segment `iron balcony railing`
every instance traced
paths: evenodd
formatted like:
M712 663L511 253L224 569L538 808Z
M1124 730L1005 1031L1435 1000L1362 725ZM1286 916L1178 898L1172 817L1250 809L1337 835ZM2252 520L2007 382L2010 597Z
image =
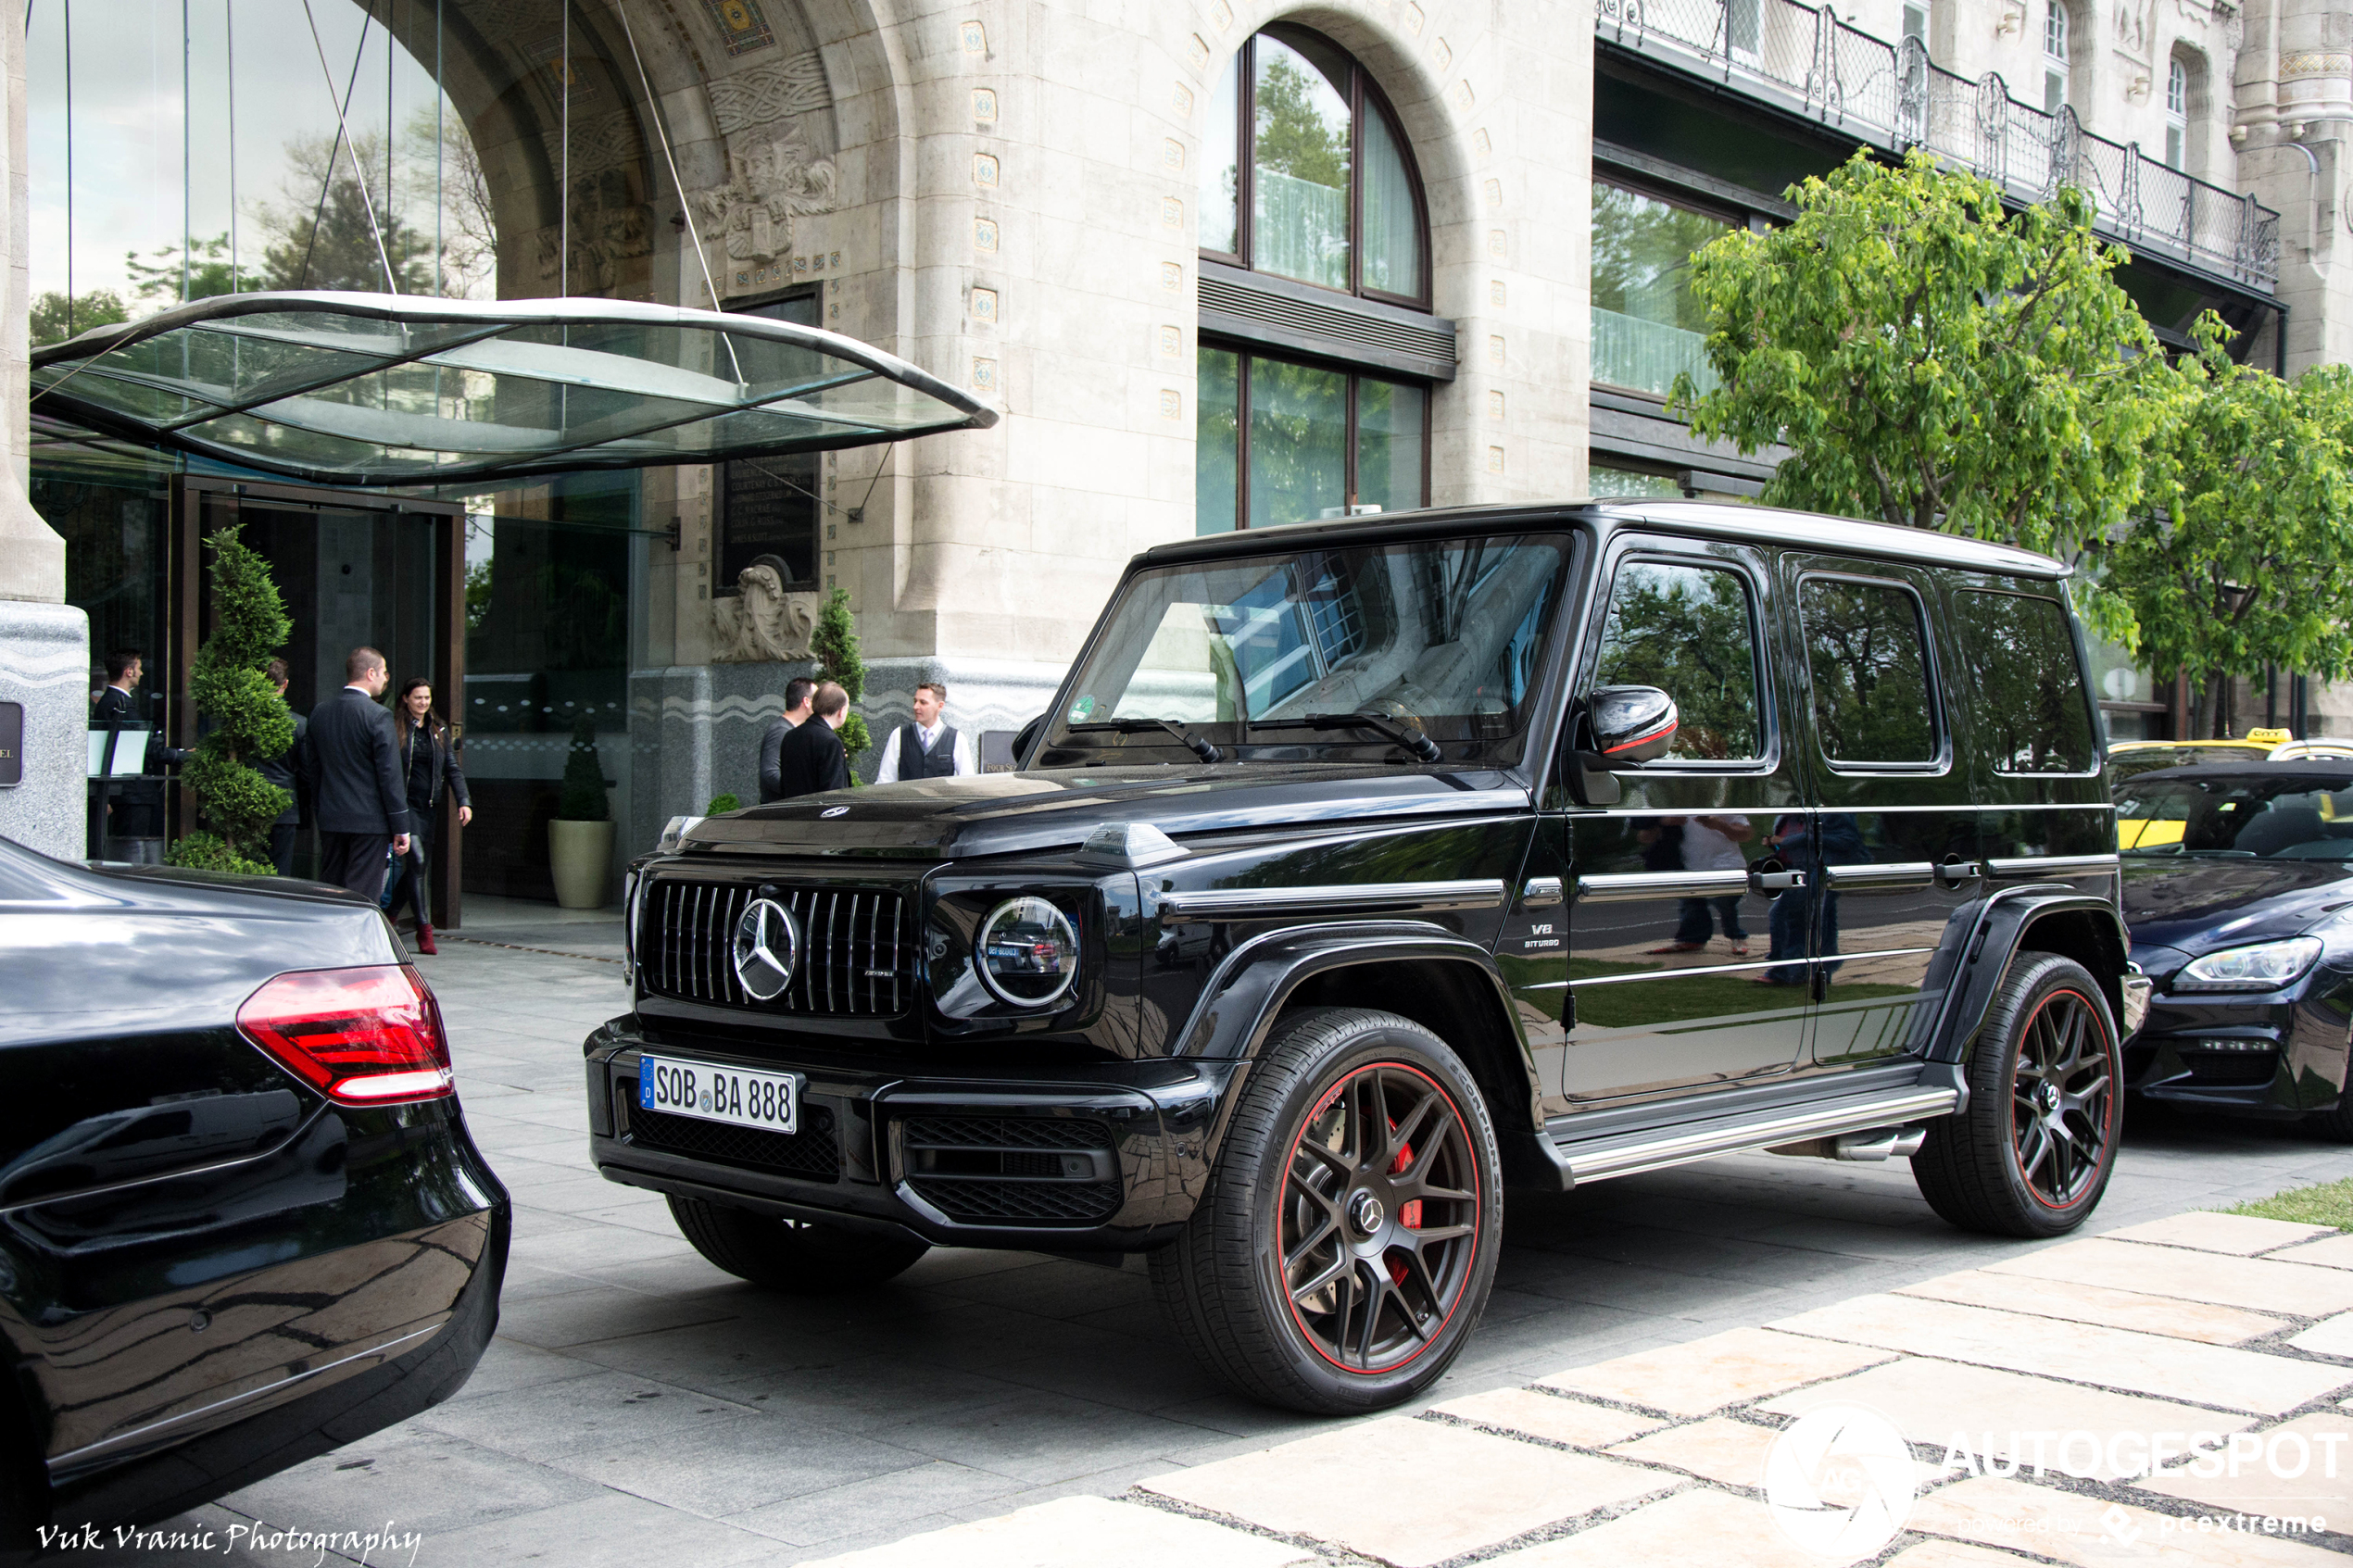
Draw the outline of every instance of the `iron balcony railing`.
M1597 0L1597 34L1604 40L1683 71L1718 79L1893 152L1921 146L1986 177L2023 202L2046 199L2063 185L2082 189L2095 205L2095 229L2128 247L2269 293L2278 282L2279 215L2258 202L2150 158L2134 144L2119 144L2083 130L2070 107L2048 112L2013 97L1997 72L1972 82L1933 64L1917 38L1893 44L1799 0Z

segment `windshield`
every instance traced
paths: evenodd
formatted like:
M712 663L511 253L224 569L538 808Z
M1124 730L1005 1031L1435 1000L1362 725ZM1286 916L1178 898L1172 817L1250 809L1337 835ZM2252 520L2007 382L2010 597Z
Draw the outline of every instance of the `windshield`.
M2307 776L2284 780L2233 776L2201 780L2149 780L2123 784L2117 792L2120 842L2130 855L2283 859L2353 860L2353 780L2318 780Z
M1038 759L1042 767L1098 762L1114 747L1163 749L1189 763L1184 744L1157 720L1219 748L1225 757L1390 756L1426 735L1448 759L1506 765L1520 759L1530 694L1569 556L1565 537L1481 538L1324 548L1143 572L1127 583Z

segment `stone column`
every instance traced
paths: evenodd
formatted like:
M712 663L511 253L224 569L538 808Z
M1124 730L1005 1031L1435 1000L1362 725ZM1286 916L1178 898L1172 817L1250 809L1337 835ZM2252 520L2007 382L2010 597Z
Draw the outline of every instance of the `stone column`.
M0 173L6 180L6 272L0 279L0 703L22 709L20 783L4 783L19 770L0 758L0 834L53 856L74 858L84 852L88 657L88 628L84 612L65 604L65 543L32 508L28 498L29 208L23 11L13 7L0 18ZM10 727L0 714L0 744Z

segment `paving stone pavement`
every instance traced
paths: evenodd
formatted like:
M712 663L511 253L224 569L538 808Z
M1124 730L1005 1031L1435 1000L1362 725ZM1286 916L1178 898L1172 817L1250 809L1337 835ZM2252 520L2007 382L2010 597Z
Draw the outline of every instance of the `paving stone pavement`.
M1858 1379L1856 1397L1993 1424L1986 1400L2072 1412L2077 1372L2020 1348L2064 1335L2069 1355L2160 1357L2152 1374L2082 1391L2086 1420L2148 1419L2188 1406L2218 1431L2292 1427L2353 1338L2334 1290L2353 1285L2353 1237L2254 1246L2231 1224L2053 1246L1971 1237L1942 1224L1919 1198L1906 1168L1743 1156L1543 1198L1512 1197L1495 1297L1466 1353L1419 1406L1351 1424L1268 1411L1224 1393L1162 1331L1139 1262L1118 1270L1027 1255L937 1249L888 1287L859 1296L796 1301L753 1289L704 1262L677 1234L660 1198L599 1181L586 1161L580 1038L626 1004L614 921L470 901L467 924L422 964L443 1003L469 1123L517 1206L499 1336L471 1382L445 1405L170 1523L213 1533L213 1550L114 1552L139 1564L321 1562L315 1541L257 1549L232 1529L417 1532L415 1564L804 1563L1012 1515L909 1562L1061 1562L1052 1540L1086 1543L1088 1562L1354 1561L1328 1521L1301 1518L1296 1537L1249 1535L1184 1492L1270 1462L1223 1463L1297 1442L1403 1447L1441 1469L1398 1493L1445 1493L1468 1448L1541 1469L1539 1520L1504 1512L1513 1566L1676 1557L1677 1542L1716 1542L1708 1562L1777 1562L1774 1531L1742 1469L1797 1394ZM2137 1115L2095 1228L2111 1232L2353 1173L2353 1153L2276 1125ZM2014 1562L1969 1554L2060 1509L2108 1497L1984 1476L1933 1492L1943 1542L1906 1546L1903 1568ZM1623 1376L1623 1359L1732 1333L1733 1395L1677 1392L1670 1407L1575 1382ZM1478 1551L1485 1512L1432 1496L1427 1512L1396 1526L1416 1551ZM1928 1314L1968 1328L1966 1354L1928 1356L1911 1326ZM2204 1504L2140 1489L2130 1521ZM1760 1555L1726 1557L1728 1537Z

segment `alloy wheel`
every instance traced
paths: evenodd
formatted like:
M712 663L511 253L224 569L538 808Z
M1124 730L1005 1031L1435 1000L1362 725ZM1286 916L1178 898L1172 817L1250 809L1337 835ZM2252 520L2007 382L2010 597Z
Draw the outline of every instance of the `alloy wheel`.
M1354 1069L1327 1092L1305 1119L1286 1162L1277 1231L1281 1281L1295 1323L1319 1355L1345 1372L1388 1373L1414 1360L1434 1342L1462 1300L1472 1272L1483 1194L1467 1129L1459 1108L1436 1081L1411 1066L1385 1061Z
M2085 997L2063 988L2045 997L2022 1031L2012 1084L2012 1133L2017 1167L2030 1192L2044 1205L2057 1210L2070 1207L2096 1184L2110 1157L2116 1135L2117 1086L2112 1055L2102 1017Z

